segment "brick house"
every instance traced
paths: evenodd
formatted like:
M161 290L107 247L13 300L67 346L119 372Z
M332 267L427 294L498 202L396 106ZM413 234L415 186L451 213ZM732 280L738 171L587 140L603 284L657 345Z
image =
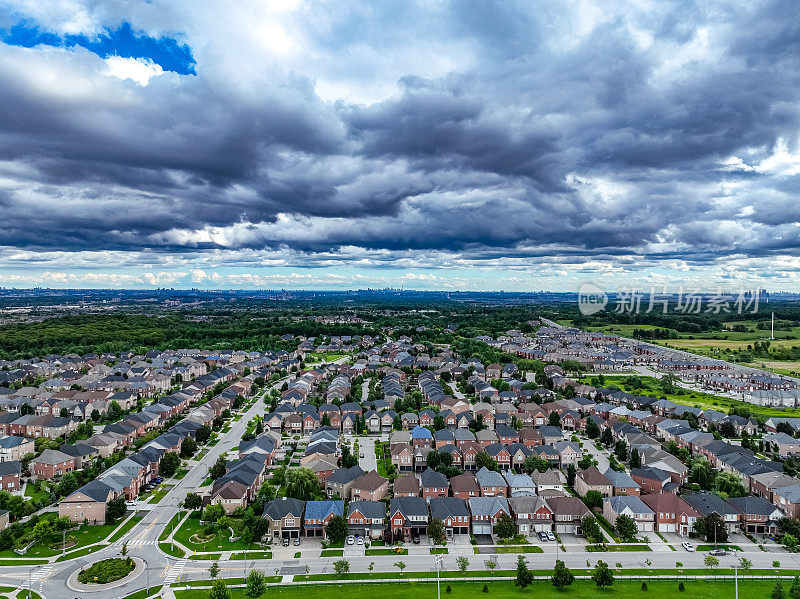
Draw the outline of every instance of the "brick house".
M379 476L375 470L373 470L360 476L353 481L350 490L351 499L354 501L358 500L373 501L379 501L388 495L388 489L389 481L383 477Z
M58 450L47 449L39 456L30 461L29 466L31 477L38 480L50 479L75 470L75 458L64 453Z

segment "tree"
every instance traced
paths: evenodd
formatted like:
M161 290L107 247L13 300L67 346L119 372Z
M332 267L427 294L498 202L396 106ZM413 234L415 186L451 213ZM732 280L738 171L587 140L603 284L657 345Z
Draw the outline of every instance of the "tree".
M202 425L196 432L195 438L197 442L201 444L205 444L210 438L212 433L212 428L207 425ZM220 424L220 428L224 421L223 419Z
M719 565L719 561L716 557L709 554L705 557L704 562L707 567L713 568Z
M436 544L443 543L445 535L445 529L442 520L437 518L432 518L428 526L428 535Z
M213 504L209 504L204 508L201 516L201 520L205 522L216 522L225 515L225 511L221 504L217 503Z
M753 565L752 561L746 558L742 557L739 562L739 569L744 570L742 571L747 572L751 569Z
M348 469L354 467L358 465L358 458L351 453L349 446L345 445L342 448L341 468Z
M501 539L508 539L513 537L516 533L516 526L513 519L503 512L497 520L494 527L495 534Z
M728 539L728 535L727 528L719 515L712 512L707 516L697 518L694 525L695 532L705 537L707 542L720 542L725 543Z
M341 516L335 515L337 516L332 517L325 527L325 532L329 540L334 544L339 544L344 542L348 534L348 525L346 520Z
M461 572L465 572L469 566L469 560L467 557L463 556L458 556L456 559L457 565L459 569Z
M56 494L61 497L65 497L69 495L79 488L79 484L75 473L72 472L68 472L64 474L56 487Z
M560 414L556 411L554 411L549 414L548 420L548 424L552 426L561 427L561 421Z
M590 453L585 454L578 463L578 469L585 470L593 465L593 459Z
M638 529L635 521L630 517L624 514L622 514L615 519L615 529L619 537L624 540L631 540L635 539Z
M334 562L334 569L336 573L340 576L344 574L349 572L350 568L350 563L347 559L342 559Z
M106 522L112 522L124 516L127 510L124 495L111 500L107 503L106 514Z
M800 577L796 576L795 577L789 590L788 594L791 599L800 599Z
M598 508L602 507L603 497L602 492L595 490L588 490L585 497L585 504L590 508Z
M633 448L631 451L629 461L630 468L641 468L641 456L637 448Z
M258 597L266 591L266 584L265 575L258 570L253 569L248 575L246 581L246 595L252 598Z
M406 565L403 561L399 561L394 563L394 566L398 568L402 575L402 573L406 567Z
M583 535L590 543L595 544L602 542L603 538L597 519L591 515L587 515L582 518L581 525Z
M489 454L484 451L482 451L476 454L475 460L476 468L479 469L485 467L490 470L497 470L497 463Z
M128 552L127 545L128 544L127 541L124 541L121 547L121 554L124 558L126 556Z
M732 472L721 472L715 476L714 485L715 492L723 498L742 497L746 496L748 493L738 476Z
M212 589L209 596L209 599L230 599L230 593L227 584L225 580L218 580L213 583Z
M220 456L215 463L209 470L209 474L213 480L215 480L225 475L227 471L226 459L222 456Z
M203 503L202 498L199 494L193 492L189 492L186 496L183 503L183 507L189 510L195 510L201 508Z
M517 561L517 570L515 584L523 590L533 582L534 576L527 566L525 558L520 554Z
M615 447L615 455L618 460L623 461L627 460L627 443L621 439L616 442Z
M174 452L166 452L162 457L159 463L159 474L164 477L168 478L174 475L180 465L181 460L178 454Z
M604 445L609 446L613 442L613 438L612 433L610 427L606 427L603 431L599 441Z
M551 579L553 586L560 591L572 584L574 580L574 576L562 560L557 560L554 569Z
M567 485L572 488L574 485L576 477L576 468L574 464L569 464L567 468Z
M798 538L791 534L786 533L782 538L781 542L786 549L790 552L796 551L798 544Z
M609 565L600 559L595 566L592 578L597 586L602 590L607 587L610 587L614 582L614 577L613 573L608 566Z
M600 430L597 424L594 420L590 418L586 421L585 431L587 435L590 439L597 439L600 435Z
M321 493L319 480L312 469L304 467L290 469L286 472L284 486L285 491L287 496L306 501L313 500Z
M215 579L218 574L220 570L218 563L217 561L213 562L209 569L209 574L213 580L214 577Z
M779 580L773 589L771 593L771 599L784 599L785 595L782 584Z
M181 442L180 456L184 458L189 458L193 456L196 452L198 448L197 442L191 437L187 437Z
M549 469L549 465L548 461L534 454L533 454L526 457L523 463L523 468L528 472L538 471L541 472L545 472Z

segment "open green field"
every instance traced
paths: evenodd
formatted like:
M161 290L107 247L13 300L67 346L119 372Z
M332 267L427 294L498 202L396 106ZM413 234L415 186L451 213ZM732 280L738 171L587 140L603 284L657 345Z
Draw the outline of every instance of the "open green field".
M442 594L459 599L484 599L486 595L498 597L534 597L538 599L624 599L645 597L684 596L688 599L717 599L734 596L734 581L685 581L685 593L679 593L677 581L647 581L648 591L641 591L641 581L619 581L606 590L601 590L591 581L580 580L563 591L558 591L547 581L537 581L523 591L513 585L513 581L499 581L484 583L488 586L487 593L483 592L484 582L448 582L451 592L442 587ZM405 599L410 596L435 597L437 590L435 582L398 582L381 585L379 589L370 584L338 584L303 586L279 586L269 588L263 596L276 597L283 599L344 599L379 592L383 599ZM761 599L770 595L774 585L772 581L740 581L738 590L740 599ZM175 590L176 599L206 599L209 593L207 589ZM245 599L244 588L229 588L232 599Z
M50 496L49 492L42 489L36 491L31 483L26 483L24 491L24 496L32 500L36 500L41 501L45 503L49 503Z
M69 544L69 538L73 537L76 542L67 548L67 552L99 542L109 536L122 523L119 521L113 524L93 525L82 525L76 529L66 531L66 536ZM62 551L61 545L63 537L61 533L53 535L49 540L35 544L29 548L24 557L51 557L61 555ZM9 558L20 557L15 551L9 549L0 552L0 556ZM57 517L57 513L53 513L42 516L49 518Z
M204 536L204 527L200 523L200 512L193 512L186 520L176 532L174 538L187 548L200 552L223 551L242 551L250 547L241 541L229 541L230 531L226 529L225 530L216 532L214 537L208 541L202 542L196 535Z
M603 386L615 385L624 391L635 394L648 395L668 399L678 404L696 407L703 409L713 409L725 412L731 408L746 407L752 413L756 415L773 416L797 416L797 410L764 407L758 406L742 401L698 391L683 389L684 394L672 393L665 393L661 390L658 379L653 377L639 376L644 386L636 387L626 384L626 379L631 375L604 375L605 382ZM579 377L580 382L591 385L592 379L596 379L597 375Z

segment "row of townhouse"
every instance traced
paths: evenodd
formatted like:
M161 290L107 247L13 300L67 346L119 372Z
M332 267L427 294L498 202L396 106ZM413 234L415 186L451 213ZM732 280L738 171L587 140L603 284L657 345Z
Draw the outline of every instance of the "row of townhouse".
M133 501L144 486L158 476L160 460L166 452L179 453L183 440L196 435L198 429L209 424L213 418L232 406L233 396L220 394L205 404L193 408L183 419L139 450L104 471L95 479L61 500L59 504L59 515L68 517L75 522L87 521L95 524L105 522L107 502L120 497ZM135 438L164 424L172 415L184 412L192 399L192 395L182 392L161 399L156 403L146 407L142 412L128 416L124 420L106 427L102 434L94 435L81 444L96 449L99 456L106 457L118 449L123 449L132 444ZM65 454L63 446L59 452ZM55 459L63 457L58 454Z
M520 497L432 497L428 502L424 497L404 496L392 498L387 507L387 502L367 499L304 501L283 497L267 502L264 509L264 517L270 521L270 534L275 539L309 536L325 536L325 526L336 516L346 518L350 534L376 539L406 540L426 533L431 519L441 519L448 537L461 534L491 535L498 520L504 515L513 518L520 534L532 535L539 531L554 530L559 533L581 534L581 519L590 512L579 498L555 496L545 498L532 495Z

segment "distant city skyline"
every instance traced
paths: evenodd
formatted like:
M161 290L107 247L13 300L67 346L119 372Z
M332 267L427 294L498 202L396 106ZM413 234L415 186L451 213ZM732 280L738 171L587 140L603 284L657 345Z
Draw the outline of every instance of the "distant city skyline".
M800 40L800 4L787 0L693 3L553 2L544 7L524 2L427 2L217 1L153 0L147 3L6 1L0 13L0 287L50 288L354 289L392 287L417 290L576 292L586 282L607 290L800 290Z

